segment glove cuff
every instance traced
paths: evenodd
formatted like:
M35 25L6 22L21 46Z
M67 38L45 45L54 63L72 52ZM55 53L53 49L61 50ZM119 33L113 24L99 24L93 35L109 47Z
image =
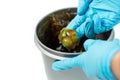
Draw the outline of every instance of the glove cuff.
M116 80L116 79L111 70L111 64L113 56L119 51L120 51L120 47L115 48L113 51L112 50L108 56L107 54L103 60L102 59L103 64L102 62L103 65L101 65L102 69L101 67L103 75L105 78L105 79L110 80Z

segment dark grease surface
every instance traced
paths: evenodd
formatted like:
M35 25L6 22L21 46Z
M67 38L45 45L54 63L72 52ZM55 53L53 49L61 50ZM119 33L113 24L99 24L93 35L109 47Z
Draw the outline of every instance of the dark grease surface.
M71 49L73 50L69 51L59 43L58 36L60 32L61 29L67 26L68 23L74 18L76 14L68 10L66 11L62 11L58 13L49 15L48 18L47 20L46 18L46 22L42 23L44 24L39 26L42 27L46 27L45 30L43 28L44 32L43 33L42 29L40 30L38 36L41 42L48 47L55 50L65 52L83 52L84 50L83 45L84 41L88 39L88 37L87 39L84 35L84 37L80 39L80 41L79 45L74 48L76 49ZM109 32L103 33L99 35L96 36L95 39L101 39L105 40L108 39L109 36L111 32L110 30Z
M88 38L84 37L80 40L79 46L76 46L75 49L70 50L72 51L68 51L64 46L63 48L63 45L59 43L58 36L60 32L61 29L67 26L68 23L74 18L76 14L68 12L63 12L60 14L52 14L49 19L50 22L49 25L48 29L47 29L45 34L46 38L47 42L48 40L48 45L46 45L53 49L58 51L67 52L79 52L84 51L83 44L83 42Z

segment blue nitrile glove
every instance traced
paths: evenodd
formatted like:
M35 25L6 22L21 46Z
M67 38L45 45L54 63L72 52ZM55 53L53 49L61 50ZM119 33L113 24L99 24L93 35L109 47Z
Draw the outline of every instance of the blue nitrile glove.
M66 28L71 29L73 29L77 31L77 36L76 36L78 39L82 37L84 34L89 38L93 38L96 34L100 34L100 33L108 31L112 29L114 25L115 27L115 25L120 22L120 0L79 0L78 6L77 13L76 17L68 24Z
M115 79L114 76L111 71L111 61L115 53L118 53L116 52L120 51L120 41L118 39L112 40L114 41L110 41L94 40L90 39L86 41L85 40L84 47L86 51L86 52L81 53L79 56L69 59L61 60L63 61L54 62L52 66L53 69L58 71L63 70L74 68L78 67L82 69L88 77L93 78L97 78L103 80L113 80Z

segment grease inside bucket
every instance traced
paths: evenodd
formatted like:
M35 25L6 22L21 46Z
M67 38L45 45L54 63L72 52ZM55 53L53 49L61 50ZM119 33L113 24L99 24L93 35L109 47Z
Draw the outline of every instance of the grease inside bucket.
M68 23L74 18L76 14L75 13L70 11L71 10L67 10L65 11L60 11L57 13L53 13L49 15L40 23L37 25L40 27L38 31L38 37L41 42L48 47L55 50L65 52L83 52L84 50L83 45L84 41L88 39L88 38L85 37L85 36L82 38L80 40L79 46L76 46L75 49L71 50L72 51L69 51L59 43L58 36L59 33L62 28L67 26ZM110 31L97 35L96 36L94 39L98 39L107 40L111 33L111 31Z

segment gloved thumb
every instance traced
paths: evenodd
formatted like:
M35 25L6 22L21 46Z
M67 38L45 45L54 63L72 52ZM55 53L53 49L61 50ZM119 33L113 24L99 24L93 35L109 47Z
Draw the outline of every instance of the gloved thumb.
M55 62L52 64L52 69L57 71L71 69L77 67L81 67L83 62L82 61L83 57L82 59L82 54L85 54L86 53L82 53L81 55L78 56L73 58L63 60Z
M96 41L97 40L89 39L85 41L84 44L84 49L87 51Z

